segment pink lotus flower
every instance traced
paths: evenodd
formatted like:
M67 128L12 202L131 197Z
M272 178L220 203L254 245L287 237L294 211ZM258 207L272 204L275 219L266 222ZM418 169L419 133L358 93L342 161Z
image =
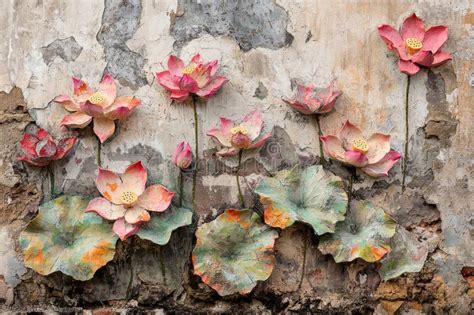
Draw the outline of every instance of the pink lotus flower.
M146 222L151 219L148 211L157 212L163 212L170 206L174 193L170 191L163 186L158 184L152 185L145 189L147 178L147 172L140 161L128 166L121 177L112 171L100 168L96 181L96 185L102 196L94 199L90 201L85 211L88 212L95 212L102 217L108 220L114 220L113 229L122 241L137 233L142 222Z
M204 64L201 60L200 54L196 54L191 61L186 67L183 61L178 57L171 55L168 60L168 70L156 73L156 77L160 85L170 92L170 98L175 101L182 102L186 101L191 95L196 95L204 98L208 98L216 94L221 87L229 80L224 77L215 75L218 69L218 61L214 60Z
M116 87L114 79L111 75L104 75L98 90L94 92L86 83L73 77L73 82L74 92L72 97L65 95L61 95L55 98L54 101L61 104L64 108L73 113L65 116L62 120L60 124L73 128L84 128L93 120L93 128L94 132L102 143L115 133L115 125L114 120L122 120L128 117L136 106L140 105L140 100L131 96L116 96Z
M341 91L334 91L334 81L329 84L329 86L325 89L316 89L313 85L307 86L301 85L297 85L297 91L295 95L292 99L282 99L287 103L294 109L298 111L303 114L324 114L330 112L334 107L336 100L342 93Z
M399 64L400 71L408 75L414 75L420 70L419 66L430 67L438 66L453 58L450 54L440 49L448 37L448 27L441 25L431 27L425 31L424 22L414 14L405 19L399 33L392 26L384 24L378 27L379 34L387 45L388 48L395 51L400 59Z
M221 117L220 120L220 128L214 128L208 131L207 135L216 139L223 148L216 153L221 156L234 156L238 154L241 149L256 149L262 147L267 140L272 134L268 133L259 138L262 130L263 122L261 113L258 111L252 111L245 116L240 124L234 124L231 120Z
M188 168L191 164L193 159L192 151L190 146L188 142L184 141L183 140L176 148L174 153L172 157L174 164L182 170L184 170Z
M365 138L359 128L355 126L347 120L340 132L340 137L329 135L319 137L323 143L325 153L334 159L346 164L357 167L370 176L376 177L387 176L389 171L400 158L400 154L396 151L390 149L390 135L386 135L381 133L374 133L369 138Z
M23 161L31 165L42 167L49 165L52 161L61 159L69 154L73 148L77 140L76 136L63 139L56 143L50 134L43 129L39 129L35 135L27 133L23 135L20 144L22 150L25 155L17 158L18 160Z

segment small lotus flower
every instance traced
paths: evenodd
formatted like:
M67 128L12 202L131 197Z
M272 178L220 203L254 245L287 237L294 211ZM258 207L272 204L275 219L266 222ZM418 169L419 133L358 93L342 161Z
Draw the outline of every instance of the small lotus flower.
M175 101L182 102L186 101L192 95L196 95L203 98L208 98L216 94L221 87L229 80L224 77L215 75L218 69L218 61L214 60L204 64L201 60L200 54L196 54L191 60L189 64L185 66L183 61L178 57L171 55L168 60L168 70L156 73L156 77L160 85L170 92L170 98Z
M207 135L216 139L223 148L216 154L224 157L227 156L234 156L238 154L241 149L256 149L262 147L267 140L271 136L271 132L266 134L259 138L262 131L263 122L261 113L258 111L252 111L245 116L240 124L234 124L231 120L221 117L220 120L220 128L214 128L208 131Z
M102 217L108 220L114 220L113 229L116 234L123 240L137 233L142 222L146 222L151 219L149 211L156 212L163 212L170 206L174 193L170 191L163 186L158 184L152 185L145 189L147 178L147 172L140 161L128 166L121 177L112 171L100 168L96 181L96 185L102 196L94 199L90 201L85 211L88 212L95 212Z
M27 133L24 134L20 142L20 147L25 155L18 157L18 160L23 161L31 165L42 167L49 165L52 161L61 159L69 154L73 148L77 140L76 136L63 139L56 143L48 132L43 129L39 129L35 135Z
M334 91L334 81L329 84L328 88L322 89L317 89L311 85L307 86L301 85L297 85L297 91L295 95L292 99L284 99L284 101L290 105L294 109L303 114L309 115L312 114L324 114L330 112L334 108L336 100L342 93L341 91Z
M321 136L325 153L334 159L346 164L357 167L370 176L374 177L387 176L389 171L400 158L400 154L396 151L390 149L390 135L386 135L381 133L374 133L369 138L365 138L359 128L355 126L347 120L340 132L340 137L329 135Z
M419 66L430 67L438 66L453 58L450 54L440 49L448 37L448 27L441 25L431 27L425 31L423 20L419 19L414 13L405 19L398 33L392 26L385 24L378 27L379 34L387 45L388 49L395 51L400 59L398 64L400 71L408 75L414 75L420 70Z
M57 96L54 101L61 104L64 108L73 113L65 116L62 120L60 124L73 128L84 128L93 120L93 128L94 132L102 143L115 133L115 124L114 120L122 120L128 117L136 106L140 105L140 100L131 96L116 96L116 85L112 75L104 75L97 91L93 91L86 83L73 77L73 82L74 92L72 97L65 95Z
M192 151L190 146L188 142L184 141L183 140L176 148L174 153L172 157L174 164L182 170L188 169L191 164L193 159Z

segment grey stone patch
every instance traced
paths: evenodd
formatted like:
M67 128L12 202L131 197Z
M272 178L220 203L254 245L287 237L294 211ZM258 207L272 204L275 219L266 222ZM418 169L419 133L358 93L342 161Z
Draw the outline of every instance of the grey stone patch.
M180 50L184 45L192 40L197 38L206 33L215 36L229 36L235 39L242 50L247 51L254 48L261 47L272 49L277 49L291 45L294 37L286 30L287 26L288 15L286 11L274 1L264 0L242 1L221 1L205 0L201 1L183 0L178 1L178 12L183 12L183 14L175 15L170 30L172 35L175 39L174 48Z
M104 48L107 64L104 73L112 74L123 85L136 89L147 84L146 75L143 67L145 63L145 59L138 53L133 51L127 46L126 42L132 38L139 26L142 8L141 0L129 0L125 1L119 0L105 0L105 6L102 18L102 25L97 35L97 40Z
M282 127L276 126L273 129L273 135L267 141L260 151L259 159L268 171L272 173L284 169L289 168L299 163L298 155L296 153L295 146L288 134Z
M265 99L268 95L268 89L264 86L262 82L259 82L258 86L255 91L254 97L256 97L260 99L261 100Z
M10 232L9 231L7 226L0 228L0 277L2 274L4 278L7 285L13 288L18 285L21 281L20 277L27 271L21 260L19 259L15 250L15 245Z
M73 36L63 39L58 39L49 44L48 46L41 48L42 53L44 62L48 65L54 61L56 57L59 57L68 63L77 59L81 53L84 48L78 44Z

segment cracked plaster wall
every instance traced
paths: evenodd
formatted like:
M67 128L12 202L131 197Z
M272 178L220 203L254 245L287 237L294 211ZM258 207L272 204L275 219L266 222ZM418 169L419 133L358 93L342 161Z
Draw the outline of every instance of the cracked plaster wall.
M3 200L0 209L0 309L12 310L91 309L121 310L134 307L170 311L200 311L231 312L236 306L250 312L271 312L300 311L390 313L397 309L399 313L438 313L469 314L474 290L460 273L463 267L474 266L472 246L474 234L473 202L474 92L474 14L472 1L311 1L307 0L249 1L117 1L26 1L0 0L0 103L1 157L0 192ZM297 224L282 232L276 244L277 265L270 279L260 284L249 297L221 299L190 273L189 255L193 244L193 227L178 229L168 245L160 247L141 240L119 243L114 261L98 271L94 280L79 282L58 273L45 277L24 268L17 244L18 233L34 217L40 200L48 200L49 183L43 172L15 162L17 143L31 121L57 135L61 132L58 122L66 112L51 101L56 95L70 92L70 77L74 75L90 83L97 82L105 71L113 74L120 84L119 93L136 95L143 103L127 121L120 125L120 133L101 148L102 166L122 170L129 162L141 159L149 170L150 182L160 182L176 190L176 171L169 161L174 148L181 138L193 142L192 109L186 105L172 104L154 79L154 72L164 69L168 54L175 53L186 59L199 51L205 59L220 59L222 73L231 80L216 97L199 106L201 163L206 166L199 177L197 191L199 224L209 220L228 206L236 206L238 202L233 175L235 164L214 157L213 142L204 135L222 116L238 118L255 107L263 112L267 129L273 129L273 136L259 154L245 158L243 184L247 205L255 201L251 191L259 179L291 165L320 163L316 124L312 119L297 114L281 101L281 97L291 95L295 82L313 82L322 86L334 78L344 94L338 101L335 112L321 119L324 133L337 131L347 116L368 132L380 131L392 134L393 149L403 150L405 76L399 73L394 56L388 51L375 30L380 23L398 24L414 10L430 25L445 24L451 27L446 49L453 52L454 60L436 69L422 71L412 79L410 94L410 160L407 192L401 195L401 165L397 165L388 178L375 180L360 176L355 186L357 198L364 198L380 204L403 226L414 233L431 251L423 271L383 283L377 273L378 266L361 262L338 264L317 250L317 237L308 237L308 227ZM66 193L97 194L93 182L97 165L97 141L90 131L79 131L80 142L72 156L54 166L56 190ZM348 174L334 162L325 166L344 178ZM190 192L191 180L186 178L185 191ZM305 252L306 268L301 270Z

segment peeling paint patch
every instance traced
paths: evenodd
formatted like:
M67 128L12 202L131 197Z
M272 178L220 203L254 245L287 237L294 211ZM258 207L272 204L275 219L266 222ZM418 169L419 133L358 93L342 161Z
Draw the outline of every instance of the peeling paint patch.
M262 47L272 49L277 49L288 46L293 42L293 36L286 30L288 17L287 12L273 1L264 0L244 1L218 1L206 0L200 1L180 0L178 3L178 12L184 12L184 14L174 16L175 19L171 26L171 34L175 39L174 48L179 50L187 43L203 34L207 33L213 36L219 36L221 35L233 37L238 43L242 50L246 51L258 47Z
M142 4L140 0L105 0L105 6L102 18L102 25L97 35L98 42L104 47L107 64L104 73L112 74L123 85L136 89L147 84L146 75L143 69L146 60L138 53L133 51L127 46L126 42L132 38L139 26L142 9Z
M4 275L3 276L7 284L13 288L21 282L20 277L27 271L22 262L19 260L15 251L15 246L7 227L0 228L0 275Z
M81 53L83 49L77 42L73 36L63 39L58 39L49 44L48 46L41 48L42 53L44 62L48 65L54 61L56 57L59 57L68 63L77 59Z

